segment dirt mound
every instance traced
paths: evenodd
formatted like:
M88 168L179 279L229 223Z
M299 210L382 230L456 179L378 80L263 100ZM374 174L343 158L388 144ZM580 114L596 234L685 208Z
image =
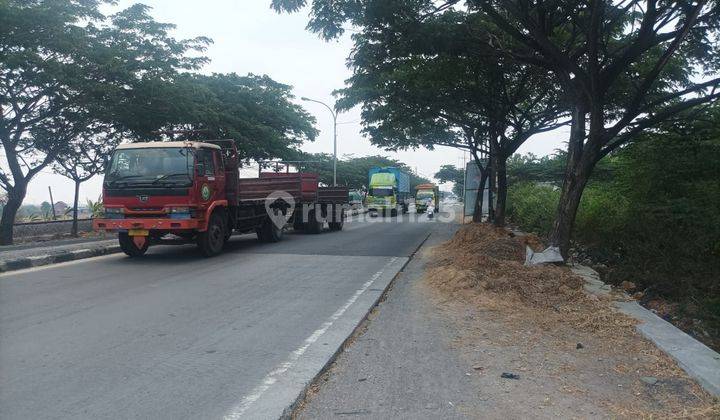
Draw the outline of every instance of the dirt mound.
M718 403L703 391L666 355L638 334L634 327L636 321L614 310L610 297L602 298L585 293L582 279L563 266L524 266L525 246L541 251L545 246L535 237L519 235L483 224L469 224L462 226L451 240L434 248L426 256L426 280L423 285L437 306L460 326L455 333L454 345L463 351L469 366L501 366L535 379L517 384L517 398L526 399L536 394L545 395L543 412L547 414L555 402L572 401L594 407L601 412L606 409L611 418L718 418ZM497 385L488 374L482 392ZM570 417L569 412L555 411L561 418ZM541 388L533 388L534 384L542 384ZM642 378L655 384L649 386Z
M617 328L627 328L634 325L634 321L610 309L607 304L596 297L587 295L583 290L583 280L564 267L550 266L539 266L527 267L523 265L527 245L537 252L545 247L538 238L532 235L516 235L506 229L498 228L482 224L470 224L461 227L451 240L433 249L431 262L427 268L429 282L445 293L477 300L484 306L495 309L506 309L529 308L542 312L541 317L545 322L569 322L578 327L596 331L605 330L609 332Z

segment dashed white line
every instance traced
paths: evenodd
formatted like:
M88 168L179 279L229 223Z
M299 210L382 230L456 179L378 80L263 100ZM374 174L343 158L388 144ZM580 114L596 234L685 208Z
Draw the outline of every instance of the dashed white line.
M304 341L302 345L291 353L288 359L267 374L260 383L248 395L244 396L238 404L225 416L225 420L233 420L240 419L250 406L256 401L269 389L277 382L278 378L289 370L307 350L308 348L327 332L327 331L356 301L384 272L384 271L399 258L393 257L382 269L377 272L366 282L325 322L307 338Z

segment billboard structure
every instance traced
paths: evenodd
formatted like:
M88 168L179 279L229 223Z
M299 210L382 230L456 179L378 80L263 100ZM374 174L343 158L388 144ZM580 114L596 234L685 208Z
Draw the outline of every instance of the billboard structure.
M476 198L478 193L481 177L480 170L476 162L473 160L466 163L464 182L464 211L463 215L472 217L474 215ZM483 190L483 194L482 216L488 216L489 191L488 188L489 182L486 182L485 188ZM487 164L483 161L483 165Z

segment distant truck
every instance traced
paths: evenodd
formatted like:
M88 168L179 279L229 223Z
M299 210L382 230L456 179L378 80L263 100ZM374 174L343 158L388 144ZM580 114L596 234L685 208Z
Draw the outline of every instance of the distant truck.
M375 213L389 214L394 217L400 212L405 213L408 211L410 196L410 178L408 174L395 167L377 167L369 169L369 187L366 202L368 211Z
M349 205L351 209L358 209L362 207L363 201L363 194L361 191L357 190L350 190L349 193Z
M259 240L266 242L277 242L282 238L284 228L287 223L308 233L319 233L327 220L330 230L338 231L343 228L349 190L345 187L318 187L318 174L300 173L261 173L259 178L239 178L238 154L234 140L153 142L122 144L114 151L103 182L103 196L104 216L93 221L94 230L117 232L121 249L128 255L134 257L143 255L151 244L196 243L204 256L213 256L220 253L233 231L244 233L255 232Z
M419 213L427 211L428 205L432 203L435 212L439 212L440 204L440 194L439 187L434 184L421 184L416 186L415 202L416 212Z

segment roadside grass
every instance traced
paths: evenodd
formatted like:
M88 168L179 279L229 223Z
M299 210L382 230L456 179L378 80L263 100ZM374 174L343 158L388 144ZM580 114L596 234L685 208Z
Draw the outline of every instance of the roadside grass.
M436 296L438 304L460 326L456 345L462 349L475 370L506 364L519 371L526 381L506 390L510 402L514 396L531 401L546 414L585 417L585 411L599 408L612 417L634 418L717 418L720 414L720 405L694 382L667 356L636 332L634 320L612 309L609 298L599 298L584 291L582 280L565 267L549 266L524 267L525 245L539 251L543 245L536 235L517 236L508 231L483 224L465 224L453 239L432 249L426 269L426 283ZM484 379L490 387L497 379L488 377ZM576 411L567 405L578 406ZM535 398L539 392L544 398Z

